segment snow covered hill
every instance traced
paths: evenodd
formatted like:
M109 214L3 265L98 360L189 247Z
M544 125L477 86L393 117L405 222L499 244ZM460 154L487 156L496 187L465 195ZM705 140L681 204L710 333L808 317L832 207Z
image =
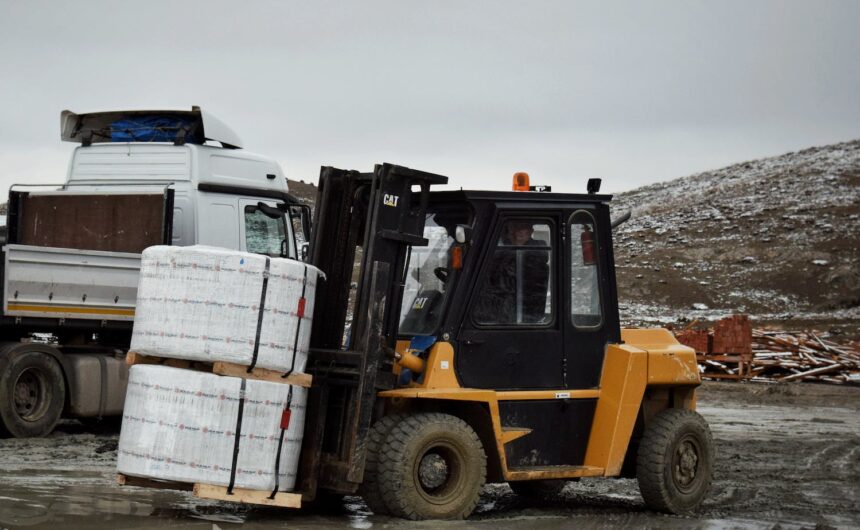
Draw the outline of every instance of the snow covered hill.
M860 336L860 139L738 164L721 169L644 187L618 195L611 205L616 214L631 209L634 217L615 232L615 245L622 319L635 324L717 318L731 312L748 312L759 320L791 327L812 326Z

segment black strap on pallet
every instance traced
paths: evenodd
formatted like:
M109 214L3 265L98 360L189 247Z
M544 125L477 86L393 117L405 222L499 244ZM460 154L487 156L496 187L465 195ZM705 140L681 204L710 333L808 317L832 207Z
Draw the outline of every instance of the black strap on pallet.
M235 432L234 445L229 483L227 489L227 494L232 496L235 482L241 434L241 430L246 390L246 379L242 378L241 381L237 419Z
M261 334L263 322L266 298L268 284L270 273L270 257L266 256L265 259L265 267L263 273L263 281L262 285L255 339L252 358L250 365L248 366L247 373L251 373L256 365L259 351Z
M281 421L280 428L281 426L279 441L276 454L274 473L275 486L269 497L270 500L274 499L279 489L279 473L282 449L285 435L285 433L289 427L291 416L291 403L293 395L293 385L289 385L289 388L286 406L282 413Z
M302 291L297 310L298 317L293 347L293 354L290 368L286 373L282 375L282 378L286 378L294 372L295 368L296 358L298 354L298 346L302 320L304 316L306 300L305 298L307 285L308 271L308 266L304 264Z

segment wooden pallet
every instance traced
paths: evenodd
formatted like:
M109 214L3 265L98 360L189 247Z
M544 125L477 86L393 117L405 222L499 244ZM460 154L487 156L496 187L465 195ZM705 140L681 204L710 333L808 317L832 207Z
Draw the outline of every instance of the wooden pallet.
M129 366L142 364L151 365L160 365L213 373L219 375L279 383L285 383L305 387L310 387L312 382L312 375L303 373L294 373L284 377L282 372L261 368L254 368L250 373L247 366L222 361L208 362L170 358L146 355L129 350L126 357L126 362Z
M271 499L271 491L234 488L232 493L227 493L227 487L200 483L189 483L174 481L163 481L130 476L118 473L116 480L120 486L129 486L162 489L168 489L193 492L193 496L204 499L289 508L301 508L301 493L279 492Z
M715 368L719 365L719 369L725 370L725 372L707 371L701 374L702 378L738 380L747 380L753 377L752 364L753 354L697 354L697 360L699 364L706 367Z

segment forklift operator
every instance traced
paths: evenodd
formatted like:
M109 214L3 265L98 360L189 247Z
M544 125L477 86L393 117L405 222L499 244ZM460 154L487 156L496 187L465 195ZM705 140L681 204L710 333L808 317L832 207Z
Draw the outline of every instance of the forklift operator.
M478 322L486 324L536 324L545 323L550 317L546 309L547 293L549 278L549 244L545 241L533 238L535 222L527 220L510 220L503 228L502 235L492 256L492 263L485 287L480 296L475 316ZM542 247L532 249L523 247Z

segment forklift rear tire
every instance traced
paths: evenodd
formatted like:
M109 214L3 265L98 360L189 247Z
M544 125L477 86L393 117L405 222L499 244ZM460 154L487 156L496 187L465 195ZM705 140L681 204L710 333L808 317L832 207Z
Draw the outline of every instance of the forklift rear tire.
M360 493L370 510L377 515L387 515L391 513L380 490L379 465L379 453L390 432L405 416L394 414L382 418L375 423L370 432L367 443L364 478L360 489Z
M479 439L474 430L460 418L442 413L421 413L406 417L394 427L384 444L380 454L380 491L393 515L413 520L424 519L463 519L469 516L476 506L486 478L486 455Z
M646 504L651 509L674 514L691 512L700 506L710 487L712 479L714 455L712 435L706 421L696 412L684 409L669 409L661 412L647 425L637 454L637 477L641 493Z
M529 480L525 481L514 481L508 483L515 494L528 499L541 501L554 499L560 496L561 493L568 481L566 480Z
M65 384L62 371L57 361L47 354L36 351L22 351L14 353L10 353L0 368L0 432L19 438L46 436L54 429L63 411L65 400Z

